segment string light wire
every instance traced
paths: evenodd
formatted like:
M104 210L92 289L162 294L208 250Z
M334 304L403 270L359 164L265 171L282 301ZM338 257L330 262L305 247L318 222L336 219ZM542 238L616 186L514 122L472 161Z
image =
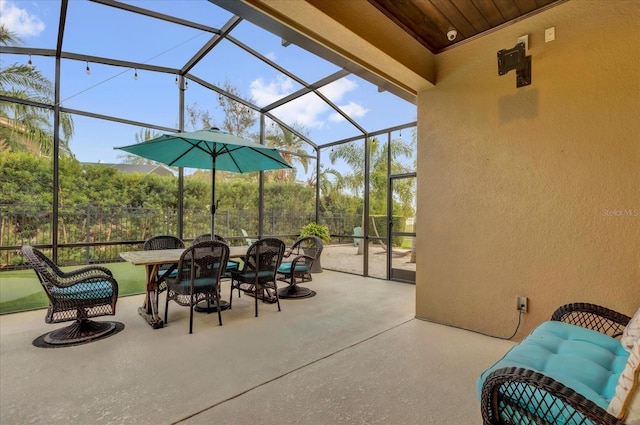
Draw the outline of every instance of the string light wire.
M89 91L130 71L130 68L128 68L109 77L76 93L71 95L64 99L59 102L57 106L79 95ZM202 33L188 39L155 55L146 60L141 63L146 64L152 60L157 58L188 43L197 38L201 37L206 34ZM187 82L184 83L188 86Z

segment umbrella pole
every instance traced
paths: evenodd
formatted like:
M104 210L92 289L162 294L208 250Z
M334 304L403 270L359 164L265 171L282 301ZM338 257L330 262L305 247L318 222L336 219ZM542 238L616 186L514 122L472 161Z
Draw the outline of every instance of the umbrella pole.
M215 152L212 156L212 181L211 204L211 212L210 227L210 231L212 239L214 239L214 225L215 215L217 207L215 200L215 170L216 157Z
M214 218L218 205L215 201L215 170L216 156L214 152L212 155L212 180L211 203L211 209L210 228L211 240L216 240L214 230ZM208 301L204 300L197 304L194 308L195 311L209 313L218 311L218 307L222 311L229 308L229 303L219 298L217 304L212 304Z

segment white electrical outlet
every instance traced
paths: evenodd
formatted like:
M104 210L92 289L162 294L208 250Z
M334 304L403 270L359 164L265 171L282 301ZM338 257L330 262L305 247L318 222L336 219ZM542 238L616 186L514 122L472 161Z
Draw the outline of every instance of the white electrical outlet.
M527 313L528 311L528 298L524 296L517 296L517 303L516 308L517 310L522 312L523 313Z
M555 41L555 27L550 27L545 30L545 42Z
M529 37L528 35L524 35L519 37L518 36L517 43L524 43L525 47L525 54L528 53L528 43Z

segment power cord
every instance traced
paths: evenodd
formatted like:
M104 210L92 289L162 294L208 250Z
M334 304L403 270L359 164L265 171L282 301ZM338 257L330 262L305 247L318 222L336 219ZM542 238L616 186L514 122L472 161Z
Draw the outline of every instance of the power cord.
M507 340L511 340L517 333L519 329L521 323L521 319L523 312L523 310L519 308L518 321L516 328L511 336L509 338L493 337L495 338ZM490 336L492 335L487 335Z

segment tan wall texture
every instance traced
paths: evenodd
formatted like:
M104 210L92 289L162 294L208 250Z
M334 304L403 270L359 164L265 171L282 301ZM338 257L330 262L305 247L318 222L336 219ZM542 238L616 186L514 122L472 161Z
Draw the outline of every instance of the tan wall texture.
M499 336L509 336L517 326L516 295L529 296L529 313L524 315L516 339L521 339L560 305L569 302L594 302L631 315L640 305L640 24L640 1L607 1L571 0L552 9L436 56L437 80L434 88L420 92L418 100L418 192L416 317ZM496 51L514 46L522 34L529 34L529 53L532 57L532 85L517 89L515 71L498 77ZM544 29L555 26L556 41L544 43Z

